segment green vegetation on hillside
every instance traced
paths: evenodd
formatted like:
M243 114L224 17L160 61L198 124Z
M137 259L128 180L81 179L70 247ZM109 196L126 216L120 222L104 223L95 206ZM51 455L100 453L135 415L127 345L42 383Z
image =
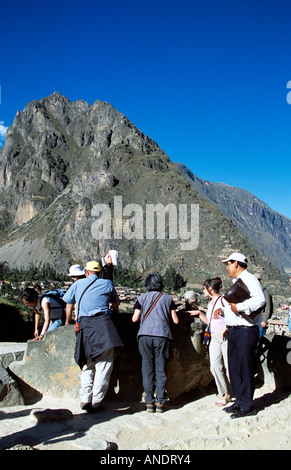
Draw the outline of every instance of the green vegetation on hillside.
M12 268L5 262L0 262L0 280L4 281L15 282L28 282L40 280L50 280L62 282L68 279L66 275L58 273L47 263L40 267L36 267L32 265L29 268L25 269Z

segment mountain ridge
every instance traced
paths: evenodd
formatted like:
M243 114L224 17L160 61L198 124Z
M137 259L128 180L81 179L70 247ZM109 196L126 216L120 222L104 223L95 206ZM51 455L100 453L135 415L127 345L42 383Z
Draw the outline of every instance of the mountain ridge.
M153 269L163 272L170 264L190 282L202 282L207 277L220 274L227 281L227 276L221 260L233 251L240 250L246 253L252 270L263 269L267 279L275 285L286 285L286 279L270 261L258 253L250 241L215 205L197 191L154 140L146 136L121 113L105 102L97 101L92 105L80 100L72 102L58 92L48 97L28 103L22 112L18 112L12 125L7 131L6 142L0 151L0 205L1 225L0 259L19 266L33 264L38 265L47 262L63 272L67 270L69 265L78 262L83 263L105 253L112 245L121 252L121 264L144 274ZM185 252L181 250L181 233L171 239L172 222L166 217L163 238L159 239L156 232L153 239L135 237L137 218L123 213L121 221L124 236L126 227L128 236L121 239L95 239L92 234L92 225L97 222L93 209L102 205L113 211L116 196L121 197L123 208L141 207L141 221L146 222L146 206L159 204L165 208L169 203L178 208L183 205L187 207L189 223L191 205L199 205L199 244L197 249Z
M180 169L187 179L199 193L208 200L213 203L226 215L230 217L233 221L252 241L254 245L263 256L267 256L282 272L287 268L291 269L291 219L270 208L266 203L258 198L250 192L246 190L220 182L215 183L203 180L197 176L188 168L184 164L177 162L173 163Z

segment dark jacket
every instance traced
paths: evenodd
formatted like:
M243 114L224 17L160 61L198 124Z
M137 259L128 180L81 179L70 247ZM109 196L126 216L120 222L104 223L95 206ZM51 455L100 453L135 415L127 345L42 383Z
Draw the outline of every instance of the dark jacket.
M103 266L104 260L104 258L102 257L97 260L101 267L101 273L100 277L103 279L108 279L112 281L113 283L113 272L114 266L105 264Z
M119 336L110 314L104 315L100 314L92 317L80 317L79 330L76 337L75 360L78 365L82 369L84 365L110 348L123 346L123 343Z

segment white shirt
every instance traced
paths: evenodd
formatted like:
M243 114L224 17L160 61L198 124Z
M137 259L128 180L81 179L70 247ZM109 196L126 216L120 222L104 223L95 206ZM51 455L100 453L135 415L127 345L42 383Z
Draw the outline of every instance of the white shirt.
M238 312L244 312L247 316L261 307L265 304L265 298L262 287L256 277L250 273L245 269L237 278L233 279L233 284L239 278L245 283L249 290L250 294L250 298L240 303L236 304ZM236 315L231 309L228 303L223 298L223 303L226 304L223 309L225 320L226 325L231 326L247 326L258 325L261 320L261 315L258 315L252 323L249 322L240 315Z

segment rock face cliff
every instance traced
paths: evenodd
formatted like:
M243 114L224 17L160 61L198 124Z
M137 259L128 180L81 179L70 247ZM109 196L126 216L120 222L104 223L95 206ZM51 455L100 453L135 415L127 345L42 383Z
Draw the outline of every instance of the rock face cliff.
M69 264L85 262L105 253L108 248L115 248L121 252L121 264L143 275L149 271L165 271L166 267L171 265L189 282L202 282L208 276L220 275L227 279L221 260L233 251L240 250L250 259L250 270L264 269L266 280L273 280L277 286L284 285L284 280L277 269L266 258L259 255L249 240L214 204L198 193L155 142L141 132L122 114L107 103L98 101L91 105L83 101L72 102L57 92L39 101L31 101L22 112L17 113L14 123L7 131L6 142L0 153L0 224L1 236L0 259L17 266L38 265L49 262L58 270L67 271ZM169 217L164 210L168 207Z

